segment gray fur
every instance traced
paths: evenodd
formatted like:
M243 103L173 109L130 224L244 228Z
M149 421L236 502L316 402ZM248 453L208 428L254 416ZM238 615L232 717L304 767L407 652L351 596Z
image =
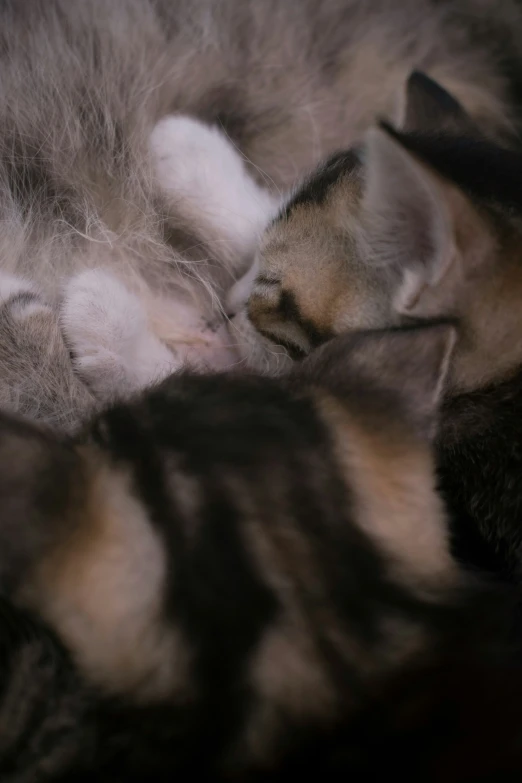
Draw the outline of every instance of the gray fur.
M414 67L425 70L451 89L474 116L500 138L511 137L516 125L509 76L499 56L515 67L521 58L519 44L520 14L516 3L506 0L493 6L480 0L461 3L458 13L448 4L419 0L384 1L328 0L177 0L5 0L0 7L0 220L0 255L3 271L30 276L53 308L59 303L63 282L73 273L89 267L108 266L137 291L179 295L180 288L199 298L202 311L211 309L208 286L219 294L226 279L212 272L216 248L189 249L197 243L197 226L187 227L155 187L146 141L157 120L171 112L186 112L222 126L251 163L256 174L275 189L286 188L324 156L357 140L378 114L391 114L405 78ZM8 327L2 328L1 401L13 408L61 426L73 427L90 399L85 387L70 378L57 321L26 338L34 344L41 340L43 360L27 376L26 365L31 363ZM15 391L23 375L23 392ZM34 405L16 402L34 398Z

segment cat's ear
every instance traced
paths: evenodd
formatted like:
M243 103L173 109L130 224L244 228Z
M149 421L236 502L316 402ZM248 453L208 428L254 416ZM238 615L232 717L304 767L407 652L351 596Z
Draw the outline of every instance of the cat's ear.
M364 252L372 264L385 267L397 273L399 281L394 294L393 307L400 314L437 317L445 313L427 307L427 295L441 283L451 267L458 263L466 249L457 245L457 225L464 220L469 223L478 217L467 197L402 145L399 136L383 125L369 131L366 138L366 178L362 206L361 238Z
M475 124L459 101L439 84L422 72L414 71L407 80L398 124L404 131L437 133L446 132L461 135L480 135Z
M454 324L447 322L434 322L419 326L345 334L335 338L312 353L295 371L299 376L325 389L339 398L363 398L375 391L386 409L386 415L393 416L393 408L388 409L389 400L395 400L421 437L432 438L435 433L436 416L446 385L451 358L456 341L457 331Z

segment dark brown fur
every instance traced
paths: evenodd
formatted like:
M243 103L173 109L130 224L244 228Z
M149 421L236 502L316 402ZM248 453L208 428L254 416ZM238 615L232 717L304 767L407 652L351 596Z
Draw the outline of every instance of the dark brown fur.
M70 442L4 415L0 424L0 451L4 467L0 484L0 580L10 600L33 611L53 628L69 652L86 684L78 692L94 699L79 728L99 743L93 760L124 780L140 779L146 764L150 775L185 774L189 769L226 778L301 767L314 747L326 759L332 744L400 674L432 658L432 652L466 644L464 582L449 554L444 510L436 493L431 441L454 332L446 325L338 338L311 357L284 382L256 376L175 376L135 401L115 406L93 421L82 437ZM100 734L90 735L91 718Z

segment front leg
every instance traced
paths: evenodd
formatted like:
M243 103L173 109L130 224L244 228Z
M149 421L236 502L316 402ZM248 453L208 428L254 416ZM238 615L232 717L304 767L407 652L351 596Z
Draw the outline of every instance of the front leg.
M187 229L206 243L212 255L224 262L235 277L244 270L252 258L260 235L279 209L281 200L257 184L248 172L243 157L221 130L186 116L178 115L163 118L151 133L150 145L157 180L166 198L167 206L175 219L181 219Z

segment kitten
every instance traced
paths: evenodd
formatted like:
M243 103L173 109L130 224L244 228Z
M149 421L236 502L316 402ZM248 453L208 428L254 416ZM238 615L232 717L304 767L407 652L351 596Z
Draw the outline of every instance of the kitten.
M363 156L352 151L339 154L297 191L267 232L261 250L247 275L232 290L236 308L254 285L247 308L232 319L245 360L271 372L280 372L294 359L339 331L392 325L441 315L459 320L461 336L447 386L452 398L446 405L439 440L439 473L454 521L452 528L455 550L459 558L518 581L522 556L519 516L518 478L521 468L515 434L521 413L517 366L521 366L518 309L520 279L517 256L520 248L519 184L522 179L520 154L500 148L485 138L459 103L424 75L415 73L409 80L404 122L411 130L400 134L387 127L373 132ZM72 308L64 329L65 338L75 357L77 372L93 389L101 377L105 388L121 397L148 379L139 375L139 367L148 368L148 352L140 348L156 338L132 337L125 319L110 330L99 316L100 335L127 334L124 351L115 339L110 352L120 360L104 365L96 333L85 341L86 321L81 308ZM103 300L105 284L89 293L93 307ZM426 122L437 122L438 134L421 132ZM107 310L109 323L118 321L117 309ZM200 141L204 144L205 129L201 128Z
M434 317L458 318L465 336L457 347L450 380L453 392L476 388L509 374L522 360L517 333L519 328L516 310L522 279L518 273L518 256L522 246L517 203L522 167L521 153L498 147L475 128L462 106L424 75L415 73L409 78L406 127L399 133L386 124L370 130L363 149L338 153L298 188L263 237L256 263L257 273L247 294L247 307L234 318L237 329L245 332L245 360L275 370L278 364L270 365L276 347L282 364L306 354L322 342L349 329L382 327Z
M490 783L518 779L522 768L519 737L522 722L521 673L513 658L478 634L478 630L492 632L484 623L469 622L470 603L464 608L443 607L428 621L434 643L428 663L420 661L391 679L382 691L362 699L364 706L344 725L330 732L310 731L294 738L290 751L279 758L276 766L251 772L208 770L201 741L197 737L197 725L191 724L193 762L187 772L182 766L191 755L185 746L181 759L178 742L184 709L141 708L121 700L107 700L95 693L72 665L64 648L48 629L8 604L3 603L0 618L3 657L0 666L0 719L3 731L0 746L0 774L4 783L128 783L146 780L169 781L175 774L199 774L207 781L282 781L295 774L341 775L356 779L374 779L396 772L404 781L434 783ZM456 620L464 621L466 632L454 633ZM219 717L228 715L226 702ZM447 641L442 653L440 639ZM504 605L495 601L495 610ZM482 606L482 616L489 611Z
M393 771L406 780L439 783L502 779L521 770L522 670L507 648L511 609L509 597L469 582L450 558L444 509L436 492L432 448L440 399L454 337L453 328L441 325L339 337L310 357L283 380L254 376L177 374L141 396L100 413L79 437L71 440L4 414L0 417L0 585L0 778L7 783L126 783L198 776L206 781L282 781L305 773L373 779Z
M519 119L522 14L515 0L503 0L493 8L478 0L453 3L407 0L392 4L378 0L267 0L261 4L255 0L71 0L6 0L0 7L0 61L3 76L0 103L0 196L2 273L28 281L24 293L38 296L49 317L24 319L29 358L18 355L25 349L10 338L13 312L6 298L6 337L1 332L2 405L70 430L96 405L121 392L104 384L104 378L120 378L123 394L189 362L220 366L236 362L235 333L228 334L216 303L249 264L251 252L282 191L325 156L360 139L378 112L391 118L407 75L415 66L426 69L447 85L495 139L516 143ZM87 377L74 380L60 326L76 310L85 328L74 339L85 351L78 363ZM211 154L205 153L188 118L171 118L175 111L224 129L231 141L220 138L215 128L205 131ZM128 341L142 346L138 358L125 352ZM129 323L126 332L112 319L113 310ZM94 335L100 366L89 356ZM233 157L234 146L242 151L245 162ZM71 276L78 284L63 292ZM271 196L259 185L271 182Z
M519 775L522 765L519 738L521 724L522 682L520 666L505 647L507 597L474 587L423 619L430 633L429 653L389 677L385 687L359 696L362 705L341 727L324 732L312 730L288 743L287 750L267 772L248 773L215 771L206 780L287 780L289 775L316 772L371 778L394 771L403 779L431 783L504 780L500 775ZM107 698L83 677L56 636L36 619L0 599L0 775L3 783L129 783L147 779L170 780L193 753L192 773L203 772L205 755L201 750L207 721L195 722L189 704L176 709L158 706L142 707L123 698ZM171 739L182 734L190 736L180 758L179 742ZM228 703L215 707L226 720Z
M247 306L233 319L239 332L245 333L245 359L273 370L281 369L335 334L359 328L378 328L438 317L452 318L459 323L459 339L452 363L439 441L439 465L442 484L456 521L454 531L467 558L519 580L522 563L519 478L522 470L518 432L522 407L520 389L522 358L522 330L519 313L522 290L521 260L522 246L522 154L504 149L482 135L461 105L425 76L416 73L409 79L406 130L398 132L386 124L370 131L363 150L337 154L300 187L264 235Z
M154 744L150 772L166 763L181 771L194 764L223 773L268 769L289 752L301 734L330 732L358 713L372 693L444 639L461 577L450 555L444 509L436 492L431 442L454 333L447 325L342 337L315 353L284 381L254 376L176 374L137 399L110 407L73 441L2 414L0 425L1 478L0 582L5 597L39 616L60 636L82 675L115 717L128 704L145 743ZM140 744L126 761L130 769L140 762ZM165 728L158 735L158 714Z

